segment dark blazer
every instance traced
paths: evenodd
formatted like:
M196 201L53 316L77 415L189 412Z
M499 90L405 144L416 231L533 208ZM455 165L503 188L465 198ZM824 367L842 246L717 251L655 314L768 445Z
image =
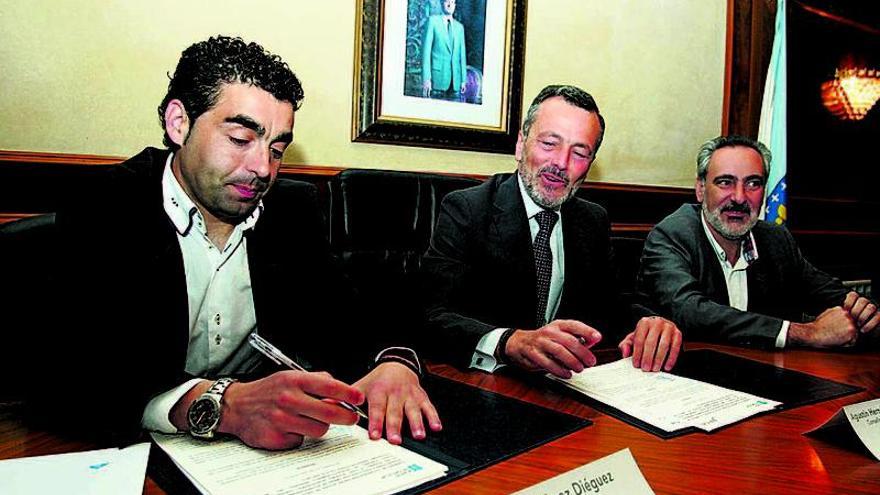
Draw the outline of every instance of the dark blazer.
M429 344L423 346L461 367L468 366L477 344L484 334L496 328L535 329L536 272L528 221L515 174L500 174L492 177L481 185L451 193L444 198L435 231L423 262L423 288L427 311ZM616 345L624 334L632 330L636 319L651 313L641 306L625 304L619 296L616 279L607 213L601 206L574 197L561 207L565 257L565 280L556 319L578 319L602 332L604 343Z
M759 221L752 230L759 257L747 268L748 290L748 312L729 307L729 298L721 266L700 221L700 204L686 204L659 223L647 237L641 261L639 283L641 290L649 296L657 310L676 323L688 339L729 341L740 344L773 347L783 320L803 322L805 313L815 316L828 308L842 303L847 292L838 280L812 266L801 254L791 234L784 228Z
M57 299L62 302L50 321L47 342L53 355L47 380L63 379L66 387L53 389L62 396L64 418L76 418L70 423L99 431L137 433L143 409L150 398L191 378L184 371L188 337L188 298L182 257L174 228L163 209L161 179L168 151L149 148L111 171L89 191L79 191L56 216L59 233ZM279 179L264 199L265 209L254 229L246 233L249 269L259 333L294 357L347 379L365 374L369 361L382 346L367 315L357 305L355 293L330 254L314 185ZM39 391L37 399L59 401L58 397Z

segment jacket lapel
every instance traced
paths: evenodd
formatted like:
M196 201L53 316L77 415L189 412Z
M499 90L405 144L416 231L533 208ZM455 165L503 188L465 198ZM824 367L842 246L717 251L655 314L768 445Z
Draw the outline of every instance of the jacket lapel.
M591 228L593 223L584 218L584 210L576 206L575 199L571 199L561 206L561 214L563 241L563 248L565 252L564 281L560 302L557 315L569 314L568 306L579 300L583 303L580 293L580 284L589 283L589 269L584 268L592 266L595 257L602 253L594 253L586 247L592 245L591 237L605 234L594 232Z
M517 287L503 288L505 292L513 295L512 304L517 301L526 306L525 310L532 313L536 303L536 278L534 256L529 228L524 206L520 192L516 172L499 184L493 205L493 223L490 229L488 243L496 252L493 254L503 267L508 267L513 275L512 279Z
M720 261L702 226L702 221L698 218L695 231L692 233L698 240L698 252L702 259L703 269L707 271L705 278L707 282L707 292L714 301L720 304L729 305L729 294ZM701 215L698 210L697 215Z
M141 208L130 213L132 222L144 226L149 233L140 237L144 244L135 248L145 255L142 259L149 260L150 266L145 273L155 274L152 280L162 281L161 290L155 293L155 307L161 308L166 320L156 331L165 333L164 337L152 337L158 342L175 342L166 347L168 361L176 363L185 363L189 337L189 311L186 279L182 256L175 229L164 210L163 195L161 182L168 154L168 150L158 150L150 148L129 166L136 174L149 177L139 183L145 188L140 197L149 198L149 201L143 201Z
M447 22L445 16L442 20L442 29L444 33L444 38L446 41L447 46L451 52L453 48L453 35L452 30L455 28L454 23L451 19Z

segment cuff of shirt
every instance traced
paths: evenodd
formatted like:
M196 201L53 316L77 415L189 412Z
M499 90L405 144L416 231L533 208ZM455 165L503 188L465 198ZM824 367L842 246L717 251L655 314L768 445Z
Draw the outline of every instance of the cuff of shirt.
M194 386L203 380L199 378L194 378L175 388L155 396L145 407L141 423L143 428L149 430L169 434L179 433L179 431L171 422L169 418L171 410L181 397L191 390Z
M499 363L495 358L495 353L499 340L507 328L496 328L483 336L478 343L472 358L470 367L491 373L505 366L503 363Z
M790 325L790 321L784 320L782 323L780 331L776 338L775 347L780 349L784 348L787 340L787 335Z

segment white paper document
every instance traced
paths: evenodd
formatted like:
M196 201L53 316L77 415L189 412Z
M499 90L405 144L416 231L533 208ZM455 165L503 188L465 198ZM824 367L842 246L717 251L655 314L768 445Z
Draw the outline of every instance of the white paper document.
M624 449L617 452L518 492L512 495L549 495L553 494L584 495L601 493L608 495L650 495L654 494L640 470L629 449Z
M206 442L183 435L152 434L153 438L202 493L212 495L253 494L290 495L345 494L391 494L446 475L446 466L401 447L392 445L383 440L370 440L365 429L358 426L331 426L327 434L319 439L309 439L297 449L281 451L270 451L250 448L236 439L229 439Z
M0 494L31 495L60 494L114 495L131 495L142 494L143 490L150 445L149 443L141 443L122 449L115 448L53 455L30 457L0 461Z
M549 375L548 376L588 396L660 429L669 432L689 427L693 427L708 432L736 422L761 412L772 410L782 403L665 372L645 372L632 366L631 358L626 358L607 364L588 368L566 380Z
M850 429L851 433L844 430L843 434L849 436L854 434L858 441L868 449L875 459L880 460L880 399L872 400L845 406L827 421L814 430L804 433L809 434L813 433L820 434L825 430L840 428ZM846 443L847 438L838 438L842 443ZM839 430L832 434L841 434Z

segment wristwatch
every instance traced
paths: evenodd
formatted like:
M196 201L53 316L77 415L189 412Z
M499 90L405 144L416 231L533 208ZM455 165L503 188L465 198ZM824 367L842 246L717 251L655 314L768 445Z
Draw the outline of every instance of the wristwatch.
M216 381L200 396L190 405L187 415L189 431L194 437L205 439L212 439L221 419L222 409L222 401L223 395L228 387L237 380L230 378L221 378Z

